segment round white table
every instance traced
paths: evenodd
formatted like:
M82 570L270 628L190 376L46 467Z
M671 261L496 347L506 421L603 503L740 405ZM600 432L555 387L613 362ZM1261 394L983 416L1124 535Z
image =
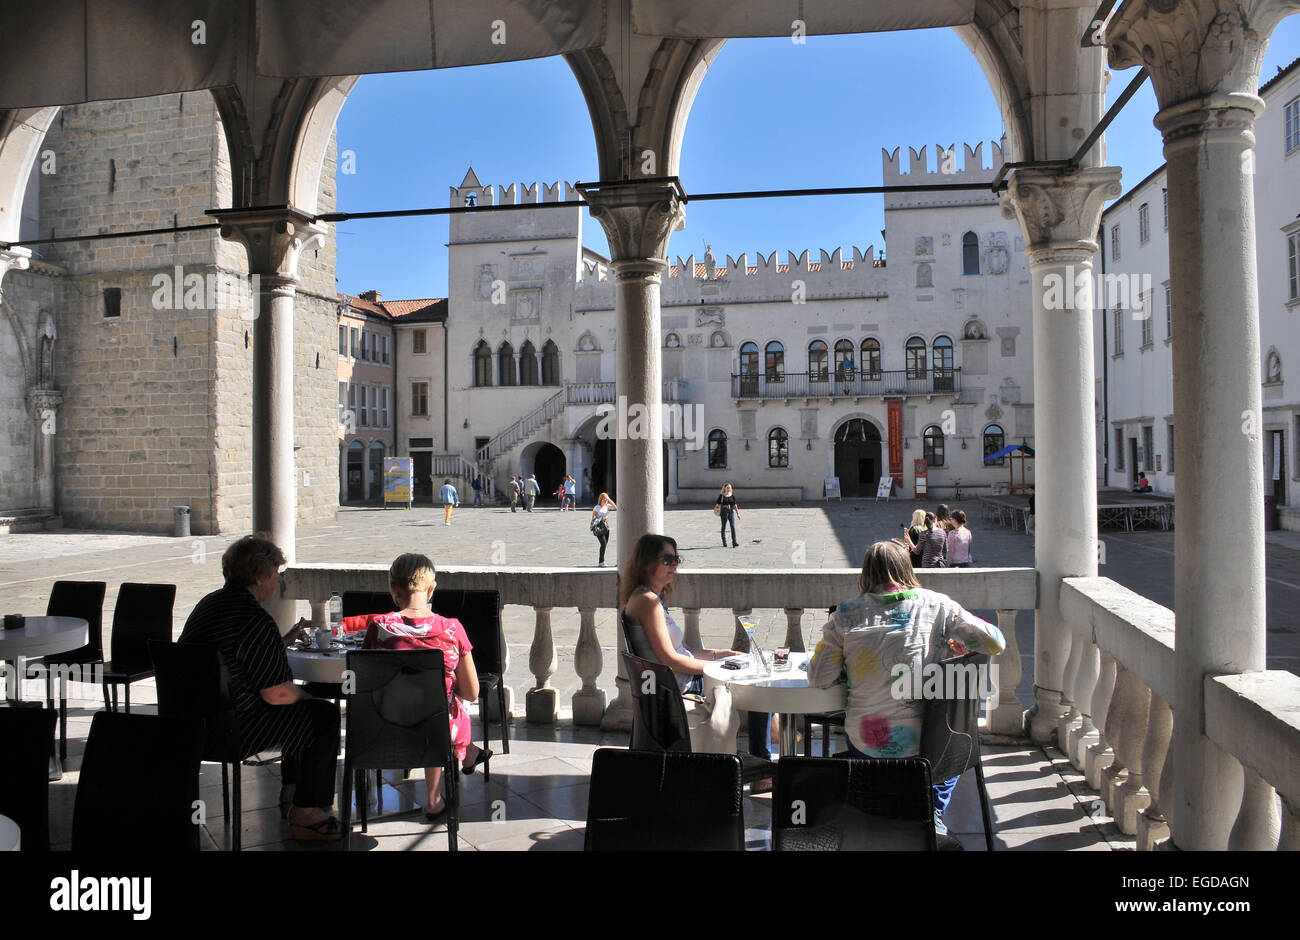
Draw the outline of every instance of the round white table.
M750 711L777 713L780 717L780 756L794 756L797 752L795 715L844 710L847 699L847 687L839 683L824 690L809 686L804 668L809 654L791 651L790 656L791 669L783 671L773 671L767 677L760 674L751 656L743 657L750 662L745 668L734 670L723 668L724 659L707 663L704 670L705 682L724 683L730 688L733 707Z
M346 652L357 647L336 645L329 651L291 647L286 650L291 671L295 679L308 682L339 684L343 681L343 674L346 668Z
M0 659L11 665L7 694L10 701L21 701L21 681L24 676L23 658L65 652L81 648L89 642L89 623L84 619L71 617L49 616L26 617L23 628L7 629L0 627Z
M13 820L0 814L0 852L20 851L21 845L21 836L19 827Z

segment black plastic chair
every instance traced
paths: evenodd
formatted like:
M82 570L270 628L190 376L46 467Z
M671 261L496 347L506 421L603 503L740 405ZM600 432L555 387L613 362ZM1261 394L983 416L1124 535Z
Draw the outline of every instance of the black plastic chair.
M978 677L984 675L989 662L988 655L972 653L947 661L941 666L964 669L967 674L962 680L967 695L928 701L924 712L919 755L930 762L933 780L940 782L959 776L972 768L975 772L987 851L994 851L994 839L989 801L982 768L978 719L980 706ZM944 687L956 686L955 680L944 681Z
M896 850L935 851L937 847L933 810L930 765L923 759L838 759L784 757L779 760L772 809L772 834L774 851Z
M162 853L199 850L199 825L194 821L199 802L199 770L203 741L203 722L196 718L100 712L94 716L78 781L73 817L72 846L73 852Z
M232 851L240 851L242 822L241 762L244 756L239 723L230 689L230 675L217 647L206 644L189 643L183 644L150 641L148 645L154 666L160 715L203 719L205 729L201 759L221 764L223 816L230 826ZM230 776L233 776L233 816L231 810ZM233 772L228 774L227 764L231 765Z
M633 750L691 753L692 749L685 709L675 675L671 668L624 652L623 656L635 708L631 745ZM775 765L769 760L751 755L740 755L742 780L746 784L773 777Z
M150 640L166 643L172 641L173 613L176 585L124 583L120 587L114 609L111 641L111 658L106 664L103 679L106 707L113 712L118 708L117 686L125 686L125 712L130 714L130 684L154 676L153 665L148 646ZM110 686L112 690L111 706L108 702Z
M42 656L41 661L45 669L46 698L47 708L54 709L54 673L59 672L60 686L58 717L59 729L59 760L67 760L67 670L56 668L73 666L84 667L103 663L102 634L102 615L106 584L101 581L57 581L53 585L46 609L46 616L76 617L88 621L88 644L75 650Z
M54 710L42 708L0 708L0 752L3 756L3 770L0 774L0 814L10 818L20 827L23 851L47 852L50 848L48 803L49 753L57 716Z
M346 591L341 595L342 603L342 617L358 616L368 614L393 612L398 609L392 597L388 592Z
M812 738L814 726L820 725L822 729L822 756L831 756L830 747L832 728L837 727L843 729L845 721L845 713L842 709L838 711L808 713L803 716L802 724L804 739L804 756L812 757ZM828 614L834 614L837 606L831 606L828 610Z
M484 750L488 749L490 734L488 695L495 691L501 722L501 740L503 753L510 754L507 722L508 716L504 678L506 648L500 613L501 607L499 592L491 590L435 590L429 601L431 609L437 614L459 620L465 629L473 648L472 652L480 687L478 706L483 729ZM485 779L490 779L488 764L484 763Z
M589 851L743 851L746 846L740 759L735 755L656 752L602 748L593 755L584 848Z
M347 653L347 667L354 678L355 690L347 695L347 729L343 777L342 824L345 841L350 841L351 804L354 785L363 798L358 801L363 832L367 832L367 801L364 797L364 771L442 766L446 792L449 850L457 850L459 799L459 768L451 745L444 660L442 650L362 650Z

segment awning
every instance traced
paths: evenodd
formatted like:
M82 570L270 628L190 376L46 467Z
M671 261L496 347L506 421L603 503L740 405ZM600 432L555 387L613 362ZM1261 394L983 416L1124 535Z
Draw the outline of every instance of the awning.
M1024 456L1031 457L1035 456L1033 449L1026 443L1019 443L1006 446L994 453L986 456L984 459L985 462L1001 459L1018 451L1022 451Z

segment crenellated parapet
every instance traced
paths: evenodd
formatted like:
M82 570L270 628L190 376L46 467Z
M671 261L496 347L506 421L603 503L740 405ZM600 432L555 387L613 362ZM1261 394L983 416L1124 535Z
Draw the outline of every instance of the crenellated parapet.
M902 167L901 147L892 151L882 148L882 168L883 184L887 186L915 186L941 184L991 183L1003 162L1003 142L990 141L990 166L984 166L983 140L974 146L964 143L960 154L956 144L936 144L932 165L927 144L918 150L910 146L906 171ZM995 205L998 201L991 191L967 190L963 191L926 191L914 193L886 194L885 210L907 208L931 208L978 205Z

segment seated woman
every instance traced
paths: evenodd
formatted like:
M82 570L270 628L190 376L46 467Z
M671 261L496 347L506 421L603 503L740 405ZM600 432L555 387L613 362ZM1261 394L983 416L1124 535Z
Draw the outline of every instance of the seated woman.
M225 587L200 599L187 620L178 642L215 645L229 670L232 694L246 756L278 746L283 754L280 814L289 819L295 839L333 841L342 837L340 823L329 811L333 803L339 740L339 709L333 701L314 698L293 682L285 647L312 625L302 620L284 637L263 605L279 593L279 568L285 564L284 554L265 535L257 534L238 539L221 557Z
M849 689L845 726L851 754L858 757L901 758L918 755L925 702L895 696L894 667L904 665L911 675L920 676L925 665L972 651L996 656L1006 644L998 628L979 619L943 594L920 588L905 548L893 542L877 542L866 551L860 580L861 595L837 606L809 663L808 680L813 687L828 688L846 672ZM946 832L941 819L958 779L934 782L934 807L937 832Z
M1154 491L1144 472L1140 472L1138 477L1133 487L1133 492L1143 493Z
M401 610L389 613L369 615L364 647L370 649L414 650L435 649L443 651L448 700L451 742L457 758L462 761L462 773L468 775L492 757L492 752L478 747L471 742L471 724L466 702L478 699L479 681L471 653L472 646L460 621L433 613L428 602L436 586L434 564L425 555L410 553L399 556L390 566L389 579L390 592ZM426 797L426 818L434 822L446 812L446 803L441 793L442 767L426 767L425 772Z

